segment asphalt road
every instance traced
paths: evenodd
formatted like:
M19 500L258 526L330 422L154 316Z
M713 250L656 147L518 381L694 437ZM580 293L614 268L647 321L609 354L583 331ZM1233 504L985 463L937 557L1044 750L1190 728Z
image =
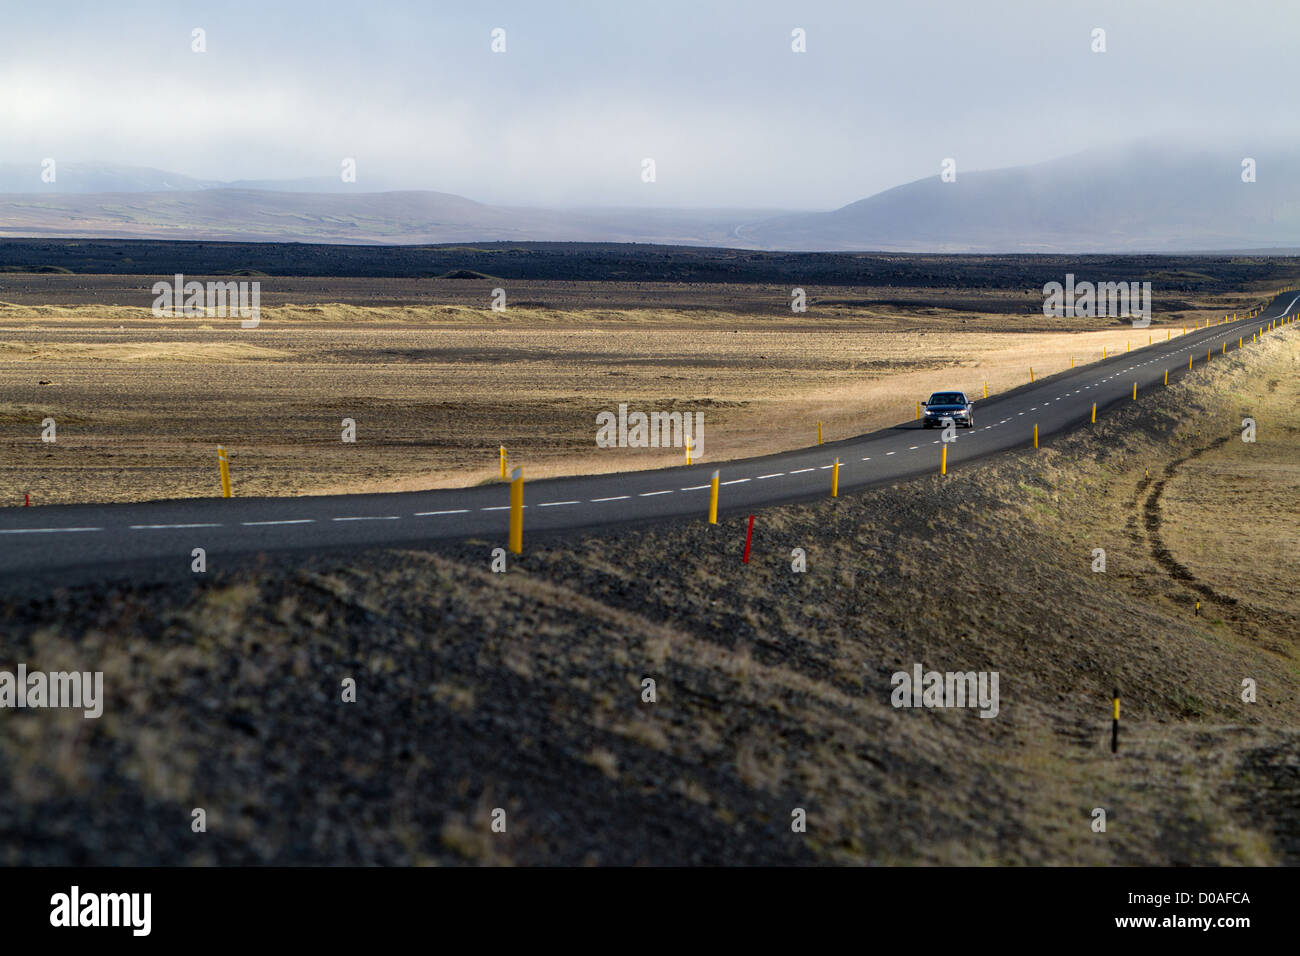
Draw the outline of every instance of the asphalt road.
M70 584L121 573L128 566L175 562L178 572L190 573L191 549L204 548L210 569L222 555L306 549L317 551L420 544L436 540L477 538L504 547L508 523L509 485L502 484L425 492L286 498L202 498L131 504L50 506L0 509L0 580L8 589L41 579ZM656 470L526 482L523 542L527 551L530 535L572 532L637 522L706 518L712 472L720 470L720 512L750 512L771 505L829 496L832 461L840 459L839 493L936 472L940 461L940 430L923 430L916 421L849 439L769 456ZM1099 409L1130 399L1136 382L1139 395L1161 385L1166 369L1172 382L1187 372L1189 354L1199 368L1208 347L1217 358L1225 341L1230 352L1269 321L1295 312L1300 296L1287 292L1271 301L1258 317L1201 329L1046 378L974 404L975 429L959 429L947 455L949 469L1001 452L1030 447L1035 423L1041 440L1088 424L1093 401Z

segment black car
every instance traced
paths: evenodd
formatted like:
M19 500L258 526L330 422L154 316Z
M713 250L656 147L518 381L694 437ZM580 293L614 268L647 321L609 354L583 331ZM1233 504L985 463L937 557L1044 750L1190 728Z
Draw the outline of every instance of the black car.
M964 392L956 391L941 391L933 393L923 405L923 427L928 428L943 424L944 419L951 419L955 425L973 428L973 403L966 396Z

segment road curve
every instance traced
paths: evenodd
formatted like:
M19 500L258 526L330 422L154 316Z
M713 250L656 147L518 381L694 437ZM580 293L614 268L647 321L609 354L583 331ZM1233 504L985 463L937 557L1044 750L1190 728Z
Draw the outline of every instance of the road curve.
M220 555L305 549L321 551L380 546L418 545L436 540L479 538L504 546L508 522L508 485L504 484L422 492L281 498L184 499L132 504L67 505L0 509L0 579L9 587L40 577L68 584L116 573L130 565L172 560L188 575L192 548L205 548L209 563ZM734 513L829 495L831 462L840 459L840 493L936 472L940 460L940 434L910 422L849 439L763 457L646 471L528 481L524 514L525 548L530 535L579 531L637 522L706 517L712 471L720 470L720 511ZM1140 396L1169 373L1171 382L1187 372L1189 355L1199 368L1208 347L1217 356L1225 342L1229 350L1274 319L1295 313L1300 296L1287 292L1274 298L1257 317L1211 326L1042 379L975 404L976 429L960 431L949 447L948 468L1032 444L1033 425L1039 428L1040 441L1088 423L1093 401L1100 410L1131 397L1135 382Z

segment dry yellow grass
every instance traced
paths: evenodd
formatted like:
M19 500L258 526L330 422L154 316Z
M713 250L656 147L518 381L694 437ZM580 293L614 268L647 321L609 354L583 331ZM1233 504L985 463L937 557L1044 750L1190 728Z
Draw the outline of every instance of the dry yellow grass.
M670 466L685 462L681 449L597 449L595 415L626 402L632 409L703 412L705 462L799 448L815 442L819 420L828 441L910 419L917 401L936 388L959 387L980 398L1043 376L1181 332L1182 322L1139 330L1112 320L1074 320L1059 331L1022 332L1024 316L841 308L829 317L769 319L720 311L512 309L503 315L459 306L369 308L335 304L264 308L260 329L240 330L237 319L154 319L146 309L0 305L0 484L11 501L30 491L38 503L137 500L217 494L215 444L230 448L235 493L242 496L409 490L473 484L497 477L499 445L534 478ZM60 425L57 445L40 442L40 422L50 416ZM344 418L356 421L356 445L340 441Z
M0 362L25 362L48 364L89 362L178 363L220 364L263 359L282 359L291 356L287 351L267 348L248 342L152 342L118 343L61 342L41 345L0 340Z

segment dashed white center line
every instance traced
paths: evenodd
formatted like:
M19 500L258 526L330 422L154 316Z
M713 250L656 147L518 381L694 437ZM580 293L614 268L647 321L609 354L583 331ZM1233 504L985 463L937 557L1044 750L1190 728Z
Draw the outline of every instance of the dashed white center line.
M134 525L128 526L133 530L170 529L186 529L199 528L222 527L221 523L186 523L182 524L156 524Z
M589 500L596 503L619 500L626 500L630 498L630 495L623 495L619 496L615 496L593 499Z
M570 500L568 501L560 501L544 502L539 504L539 507L574 505L580 504L581 502L577 500Z
M731 485L739 483L744 483L749 481L752 479L746 478L736 479L723 482L720 482L720 485Z
M287 520L253 521L240 522L243 526L248 526L292 525L295 524L314 523L316 519L289 519Z
M8 529L0 530L0 534L56 533L91 532L96 532L104 530L102 527L68 527L66 528L39 528L17 529Z
M704 485L692 486L680 488L681 491L703 490L711 488L711 484L706 484Z
M450 510L445 510L415 513L414 516L434 516L452 514L461 514L468 513L468 509L452 509Z
M662 495L672 493L672 490L662 490L645 493L641 493L637 496L642 497L646 497Z
M385 520L399 520L399 516L349 516L345 517L334 517L330 519L335 522L354 521ZM481 509L484 510L497 510L495 509ZM510 506L503 506L508 508Z
M785 475L785 473L775 473L771 474L757 476L757 480L761 480L768 479Z
M812 468L803 468L805 469L792 470L789 474L797 474L810 472L816 469Z

